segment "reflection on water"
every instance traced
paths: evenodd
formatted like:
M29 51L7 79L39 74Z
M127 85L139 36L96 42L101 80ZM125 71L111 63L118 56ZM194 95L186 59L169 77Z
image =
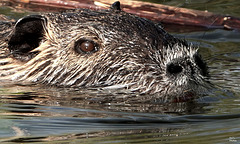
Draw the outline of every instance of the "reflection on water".
M21 142L52 141L52 140L59 141L66 139L70 140L77 139L81 142L83 138L94 138L89 141L97 142L100 138L101 141L113 141L117 138L123 143L127 138L129 142L151 142L168 140L174 142L176 137L181 137L182 141L185 141L184 137L194 139L195 133L201 130L199 134L206 136L214 130L218 130L226 127L225 122L236 125L228 125L229 131L230 129L233 137L237 137L238 132L235 126L240 126L236 121L240 119L239 108L234 111L230 113L226 111L231 109L235 105L239 105L240 102L227 99L226 103L222 101L213 106L203 100L197 103L176 103L157 105L127 104L107 103L103 104L93 103L86 103L92 101L85 99L90 92L84 91L68 95L68 92L62 92L55 88L51 89L40 89L36 86L30 87L19 86L4 87L1 93L1 123L0 128L6 133L0 136L2 141ZM225 104L229 106L224 109L226 113L211 111L220 107ZM227 134L223 131L219 135L223 137ZM207 100L215 101L212 99L208 98ZM201 126L201 129L194 128Z
M34 142L69 143L67 142L78 143L157 143L161 142L170 143L240 143L240 60L239 31L230 31L214 29L210 30L182 31L173 33L175 36L186 39L199 47L199 51L207 61L210 68L211 80L217 88L210 94L193 102L171 103L141 103L141 101L135 101L136 94L125 95L121 93L99 91L99 90L47 88L39 85L23 85L0 83L0 142L13 142L17 143ZM0 13L15 18L29 13L23 10L15 12L8 7L0 7ZM203 8L204 2L195 4L194 2L190 4ZM132 101L124 101L125 97L132 98ZM117 97L117 100L113 101L112 97ZM229 11L230 8L225 11Z

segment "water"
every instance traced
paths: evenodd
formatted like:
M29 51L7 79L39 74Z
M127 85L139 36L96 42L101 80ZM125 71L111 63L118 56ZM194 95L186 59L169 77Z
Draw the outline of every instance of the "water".
M231 143L235 144L240 143L240 37L240 32L236 30L208 29L199 30L199 29L189 31L187 27L181 27L181 32L172 30L170 27L164 26L173 34L178 37L183 38L194 44L199 46L200 52L207 61L210 68L211 80L218 87L212 93L205 97L194 102L190 103L154 104L139 103L129 104L120 100L127 95L113 92L107 95L104 91L89 90L81 89L77 91L73 89L47 88L38 85L26 86L18 84L2 83L0 89L0 142L3 143L106 143ZM194 2L196 1L186 0L179 1L173 0L160 2L164 4L210 11L223 14L228 14L240 17L239 8L240 2L236 0L229 1L223 0ZM32 13L20 8L16 10L8 7L0 7L0 14L5 14L11 18L16 19L25 15ZM118 101L111 101L111 96L118 96ZM102 103L97 102L102 101Z

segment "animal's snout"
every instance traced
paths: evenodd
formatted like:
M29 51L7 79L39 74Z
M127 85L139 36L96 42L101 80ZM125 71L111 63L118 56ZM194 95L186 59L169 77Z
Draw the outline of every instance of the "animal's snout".
M176 63L172 63L168 65L167 66L167 73L171 74L175 74L174 75L182 72L183 70L182 66L180 64Z
M166 65L166 74L170 77L178 77L178 76L182 77L183 75L193 78L197 75L207 76L208 74L206 63L203 61L199 55L195 55L192 57L188 57L178 58L174 59Z
M176 59L175 59L166 66L166 71L167 75L171 77L173 76L173 77L186 75L190 77L193 77L197 72L198 74L200 70L201 69L197 67L196 64L192 63L194 62L192 61L188 58L178 58Z

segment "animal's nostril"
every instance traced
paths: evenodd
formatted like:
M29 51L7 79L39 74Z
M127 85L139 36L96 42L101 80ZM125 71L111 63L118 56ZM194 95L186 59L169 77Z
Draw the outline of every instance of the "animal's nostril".
M171 65L170 63L167 67L167 72L171 74L177 74L181 72L182 72L183 69L180 65L171 63Z

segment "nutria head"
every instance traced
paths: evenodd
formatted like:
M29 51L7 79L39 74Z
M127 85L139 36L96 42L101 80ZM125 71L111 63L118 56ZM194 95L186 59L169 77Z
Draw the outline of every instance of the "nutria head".
M1 40L2 43L0 65L0 80L27 81L67 87L123 87L131 91L136 91L145 94L153 94L157 93L159 97L173 96L177 97L188 96L202 91L206 82L207 72L207 66L195 49L184 41L173 37L166 32L160 25L149 20L126 13L120 10L118 5L109 10L94 11L85 9L71 10L59 13L49 13L41 15L33 15L27 16L17 21L6 41Z

